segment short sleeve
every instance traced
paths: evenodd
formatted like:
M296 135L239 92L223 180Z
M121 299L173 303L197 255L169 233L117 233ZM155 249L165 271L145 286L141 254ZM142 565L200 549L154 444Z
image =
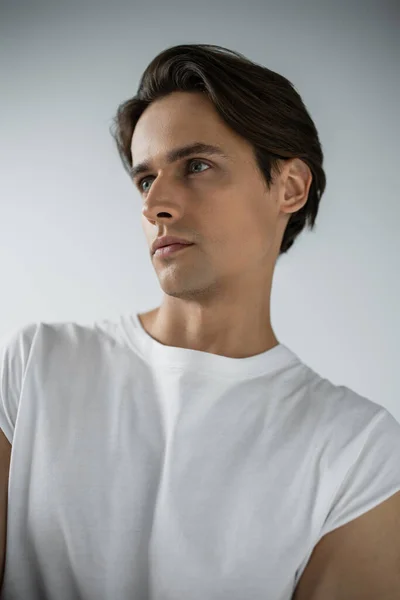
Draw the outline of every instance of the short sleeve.
M18 412L19 402L23 387L24 379L38 326L38 323L28 323L28 324L8 332L0 337L0 426L11 445L13 442L14 430Z
M388 410L382 407L373 419L368 436L359 452L354 464L350 466L349 470L334 498L329 512L322 527L320 538L335 529L355 519L387 499L400 490L400 425Z
M338 436L340 441L334 447L339 450L339 466L332 471L339 477L346 455L349 459L353 451L348 449L353 446L358 448L348 467L339 487L329 500L327 512L309 549L296 572L293 586L296 586L306 567L314 547L325 535L359 517L386 500L400 490L400 425L384 407L362 399L363 410L360 410L361 404L357 401L354 412L347 415L347 424L341 422L342 434ZM354 419L354 413L364 415L359 419ZM359 439L363 440L358 447ZM350 397L354 399L354 393Z

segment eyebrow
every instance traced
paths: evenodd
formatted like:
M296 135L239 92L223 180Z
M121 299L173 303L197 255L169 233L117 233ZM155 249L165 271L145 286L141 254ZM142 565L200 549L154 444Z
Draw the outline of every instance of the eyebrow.
M167 153L166 158L167 163L170 164L176 161L196 153L211 155L217 155L221 157L229 159L231 158L221 147L209 144L199 142L195 142L172 150ZM129 168L129 172L134 179L138 174L152 170L150 161L145 161Z

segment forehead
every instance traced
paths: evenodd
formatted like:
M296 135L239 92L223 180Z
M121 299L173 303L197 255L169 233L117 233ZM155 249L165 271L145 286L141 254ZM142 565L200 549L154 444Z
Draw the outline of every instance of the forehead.
M142 138L151 135L157 135L158 138L164 136L172 135L177 136L182 129L184 134L190 131L195 132L204 127L214 128L219 125L219 116L214 106L210 100L203 95L198 93L191 93L175 92L155 101L147 107L140 117L136 125L132 138L132 146L136 146L142 142Z
M222 120L211 101L203 94L198 93L174 92L168 96L154 102L146 109L137 122L131 141L132 164L159 159L166 159L168 154L172 149L187 146L192 143L200 141L223 148L227 156L236 155L244 141Z

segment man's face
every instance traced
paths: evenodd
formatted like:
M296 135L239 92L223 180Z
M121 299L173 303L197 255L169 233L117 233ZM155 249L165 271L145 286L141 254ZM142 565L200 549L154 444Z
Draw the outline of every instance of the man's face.
M250 144L230 129L219 116L210 100L201 93L174 92L150 105L141 116L133 133L131 145L133 167L143 161L151 162L151 169L135 177L135 184L142 203L142 222L149 249L156 236L173 235L193 241L195 245L167 257L152 256L153 265L163 291L170 296L195 299L217 290L229 299L243 286L254 282L262 285L273 270L288 217L279 213L279 182L268 191L264 180L257 168ZM229 158L198 153L169 164L164 160L168 151L197 142L220 146Z

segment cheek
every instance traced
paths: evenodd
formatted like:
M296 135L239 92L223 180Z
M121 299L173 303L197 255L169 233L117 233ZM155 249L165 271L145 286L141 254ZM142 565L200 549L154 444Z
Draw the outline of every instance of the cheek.
M237 212L235 216L232 215L229 223L227 235L225 239L227 242L229 237L229 250L228 249L228 244L225 248L234 255L236 261L241 264L254 261L268 253L270 247L274 240L276 228L273 215L264 206L261 210L258 203L255 207L250 200L248 210L242 210Z
M260 232L259 225L244 215L230 214L225 218L221 218L218 229L214 229L208 238L212 245L212 260L214 264L220 264L224 271L229 267L229 271L241 270L243 267L263 250L262 243L262 235Z

